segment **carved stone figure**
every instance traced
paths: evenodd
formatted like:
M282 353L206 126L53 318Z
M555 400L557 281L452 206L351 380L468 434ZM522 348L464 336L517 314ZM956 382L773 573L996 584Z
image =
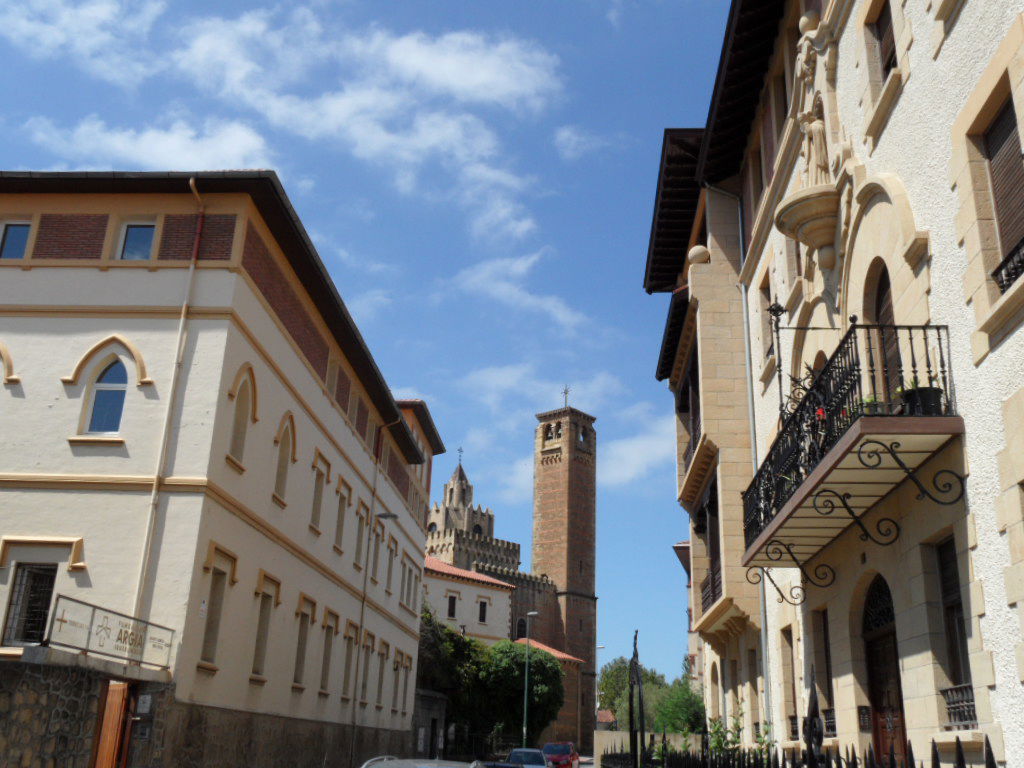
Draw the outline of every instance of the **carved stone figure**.
M820 22L816 13L811 12L801 17L799 24L801 35L797 45L797 51L795 71L796 87L793 92L799 94L797 108L801 110L807 110L812 101L815 90L815 76L818 60L818 53L813 40L814 34Z
M810 187L832 183L829 167L829 161L823 105L819 94L814 100L812 109L799 117L801 128L805 136L805 146L804 153L806 162L805 173L805 186Z

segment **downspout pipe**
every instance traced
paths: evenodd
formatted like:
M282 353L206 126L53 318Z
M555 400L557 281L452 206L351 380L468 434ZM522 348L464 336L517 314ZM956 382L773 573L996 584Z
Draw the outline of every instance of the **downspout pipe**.
M134 604L133 617L149 618L149 606L144 617L142 609L146 582L150 575L152 555L152 543L160 497L160 487L165 475L170 434L183 371L190 304L195 282L196 270L205 220L205 204L197 188L195 176L189 178L188 185L197 205L198 215L179 317L174 364L160 437L157 458L151 490L146 532L142 549L140 569Z
M736 287L740 294L744 336L745 364L749 433L753 473L756 473L759 465L757 435L755 415L753 375L751 363L751 337L749 321L749 309L747 292L743 283L737 283ZM773 718L771 691L771 666L769 662L769 642L767 624L767 604L765 578L759 581L759 598L761 618L762 674L764 682L764 711L762 715L765 724L770 728ZM736 200L738 235L742 263L746 258L745 221L742 200L740 196L705 182L703 187Z

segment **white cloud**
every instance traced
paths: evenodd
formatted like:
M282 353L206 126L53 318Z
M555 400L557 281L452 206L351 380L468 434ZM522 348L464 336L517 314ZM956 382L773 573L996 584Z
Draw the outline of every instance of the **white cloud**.
M165 127L123 128L110 127L97 116L88 116L71 129L60 128L47 118L39 117L30 119L25 126L34 142L56 155L69 161L100 168L205 170L233 168L267 168L270 164L270 153L262 136L246 124L238 121L208 120L198 127L179 119Z
M547 250L543 249L534 253L518 257L493 259L480 262L457 273L453 279L453 284L459 289L474 296L488 298L513 308L546 315L564 329L571 331L576 329L588 319L584 314L572 308L560 297L547 294L532 293L525 287L524 283L530 272Z
M561 402L561 392L566 382L540 376L534 363L515 363L476 369L462 377L461 384L466 391L493 411L508 415L510 419L519 419L517 409L528 413L551 408ZM570 382L570 404L583 410L594 412L622 389L622 384L614 375L601 371L588 378Z
M433 396L425 394L419 390L413 387L397 387L391 389L392 396L396 399L404 399L423 400L432 405L437 401Z
M659 466L674 462L676 453L675 417L670 415L652 420L646 424L640 432L629 437L613 439L598 445L598 482L603 485L612 486L625 485L643 479Z
M381 310L390 305L393 300L390 294L385 289L371 289L346 300L346 306L357 322L366 322L375 318Z
M509 504L514 504L527 502L533 498L534 466L533 456L529 456L515 461L503 469L499 480L500 484L497 495L500 501Z
M378 274L393 273L397 271L397 267L393 264L387 262L362 255L357 255L343 248L337 248L335 252L340 262L349 268L370 274Z
M0 35L35 58L67 56L93 76L124 86L134 86L161 67L159 59L144 42L155 22L165 9L165 3L158 0L85 0L79 3L68 0L14 0L0 5Z
M608 146L609 142L603 138L588 132L577 126L566 125L560 127L555 131L554 138L555 147L562 159L569 161L575 161L590 153Z

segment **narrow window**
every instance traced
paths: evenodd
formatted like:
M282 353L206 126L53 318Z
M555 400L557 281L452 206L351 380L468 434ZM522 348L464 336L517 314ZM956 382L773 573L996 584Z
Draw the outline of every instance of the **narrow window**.
M303 685L309 628L312 623L315 605L306 598L301 598L298 614L298 622L296 652L293 679L294 685Z
M330 673L334 637L338 632L338 616L332 613L327 613L325 617L323 628L324 637L320 676L320 691L329 691Z
M957 556L954 539L949 538L936 547L947 650L948 666L947 672L951 683L955 686L970 684L971 680L967 646L965 619L961 595Z
M392 712L398 712L398 699L399 695L401 671L404 654L396 650L393 666L393 680L392 701L391 706Z
M397 543L393 542L389 542L388 551L388 560L386 580L386 591L391 594L392 590L393 578L394 570L394 564L397 554L396 549Z
M795 661L795 651L793 633L792 628L788 627L781 630L781 650L783 670L784 698L784 711L787 718L788 736L791 741L799 738L795 675L796 668Z
M1005 293L1024 271L1024 259L1020 256L1024 248L1024 163L1013 100L1009 98L982 138L987 160L999 239L1000 253L1002 262L993 275L1001 291Z
M314 469L314 475L313 494L310 523L312 527L319 529L320 523L324 489L326 481L325 468L318 463Z
M147 260L151 259L155 227L152 225L130 224L125 227L119 258L123 260Z
M882 81L885 82L897 63L895 40L892 15L889 0L884 0L872 28L878 48L878 59Z
M410 671L411 663L407 656L403 663L403 681L402 704L401 710L403 715L406 715L409 696L408 695Z
M88 428L90 434L116 434L119 430L127 389L127 374L124 364L119 360L115 360L101 372L93 386L92 405Z
M235 404L230 446L230 455L239 462L243 459L247 432L251 411L251 387L247 380L240 384L235 395Z
M516 639L524 638L526 635L526 620L522 618L517 620L516 631Z
M479 604L479 623L485 624L487 621L487 609L488 605L486 601L481 600Z
M752 648L747 650L747 666L748 694L750 703L751 721L759 726L760 720L760 705L758 679L758 669L757 650Z
M210 586L206 608L206 617L201 654L201 660L211 664L215 662L225 592L228 576L228 571L218 565L213 565L210 570L211 574Z
M288 466L291 459L293 437L290 426L285 426L279 442L279 450L277 459L277 463L274 493L280 501L284 502L287 484Z
M0 259L21 259L25 257L30 230L30 225L26 223L7 223L2 226L2 235L0 235Z
M259 608L255 646L252 670L252 674L261 676L264 674L267 648L272 615L276 600L276 594L264 591L259 594Z
M456 617L457 597L454 595L448 595L447 617L451 619L457 618Z
M383 644L378 653L378 670L376 696L375 702L378 709L383 707L383 701L384 685L387 659L389 654L389 648L387 644Z
M376 584L378 580L380 553L380 548L382 537L382 529L378 529L373 532L373 544L372 563L371 578Z
M772 318L768 308L772 305L769 275L767 273L759 289L759 297L761 324L761 337L763 353L766 359L771 358L774 354L774 340L772 330Z
M368 703L367 695L368 691L368 684L373 652L373 640L369 638L364 645L363 662L363 672L361 680L360 693L360 703L364 704Z
M356 635L357 631L350 626L346 631L344 639L344 664L342 688L342 696L348 698L352 689L352 675L355 653Z
M401 585L399 595L401 604L407 604L407 599L406 601L407 592L408 568L404 560L401 564L402 573L401 576Z
M338 497L337 516L335 532L334 545L340 552L343 548L344 526L347 510L351 503L351 488L345 483L339 479L337 483L339 492Z
M363 567L364 545L364 541L366 537L367 525L367 520L366 518L368 510L361 502L357 514L357 524L355 562L356 567L360 569Z
M21 646L41 643L44 639L56 575L57 568L56 564L18 564L15 573L2 644L6 646Z

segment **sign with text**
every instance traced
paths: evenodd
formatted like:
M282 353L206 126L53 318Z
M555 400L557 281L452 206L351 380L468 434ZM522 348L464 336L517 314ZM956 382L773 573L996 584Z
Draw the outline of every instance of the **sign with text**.
M70 648L88 653L161 668L168 668L174 633L171 629L62 595L57 595L51 615L48 641L51 646Z

